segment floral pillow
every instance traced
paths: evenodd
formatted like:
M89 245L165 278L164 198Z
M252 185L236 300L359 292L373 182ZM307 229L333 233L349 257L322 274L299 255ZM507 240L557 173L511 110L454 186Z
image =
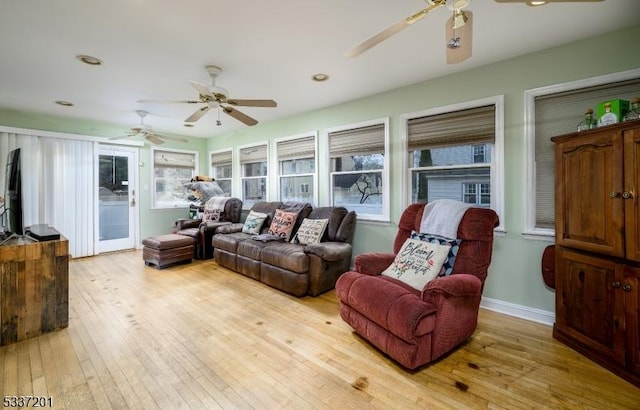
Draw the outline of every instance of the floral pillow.
M411 238L434 243L438 243L442 245L451 245L447 259L443 265L443 269L438 276L448 276L451 274L459 248L461 241L460 239L452 239L426 233L419 233L412 230Z
M242 231L244 233L255 234L259 234L262 226L264 222L268 216L267 214L263 213L256 212L252 210L248 215L245 220L244 225Z
M297 233L291 241L292 243L303 244L307 244L320 243L323 235L325 231L328 224L328 219L313 219L305 218L302 223L298 229Z
M203 214L202 221L205 222L215 222L219 221L222 215L223 211L222 209L209 209L205 208Z
M268 234L278 236L284 238L285 241L289 241L292 232L299 213L291 212L287 212L277 209L275 213L268 231Z
M437 277L448 255L450 246L408 238L405 242L392 263L382 274L383 275L397 279L418 290L422 291L428 282Z

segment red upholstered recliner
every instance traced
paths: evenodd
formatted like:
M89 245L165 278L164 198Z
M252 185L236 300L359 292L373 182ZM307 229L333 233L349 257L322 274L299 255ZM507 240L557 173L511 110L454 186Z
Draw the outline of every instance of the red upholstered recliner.
M493 241L493 230L498 224L498 216L493 210L485 208L469 208L464 214L458 228L458 238L462 241L450 276L439 277L429 282L421 292L393 278L380 275L391 263L412 230L419 231L425 204L412 204L402 213L392 253L370 253L358 255L355 259L355 271L347 272L340 276L335 287L340 304L340 316L360 335L406 368L413 369L431 362L450 351L468 339L476 328L479 308L484 283L491 260Z

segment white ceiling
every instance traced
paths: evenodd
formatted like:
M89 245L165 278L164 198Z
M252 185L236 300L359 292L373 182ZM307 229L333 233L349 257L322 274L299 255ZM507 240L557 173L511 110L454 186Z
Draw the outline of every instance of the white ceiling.
M451 14L446 8L441 8L358 57L345 59L343 52L383 29L425 7L425 0L252 0L1 0L0 5L0 108L58 117L87 119L96 122L93 126L97 134L118 124L123 133L139 120L134 110L143 109L151 113L144 120L157 132L198 137L209 137L246 126L223 114L221 126L216 126L216 113L212 111L199 120L193 128L185 128L182 123L198 106L187 104L139 104L140 99L180 100L197 98L196 92L187 82L191 80L210 85L210 79L204 67L212 63L224 69L215 84L229 90L230 98L277 100L278 108L238 108L261 122L265 122L359 98L407 85L639 24L640 0L606 0L600 3L563 3L531 8L523 4L499 4L491 0L473 0L468 10L473 12L473 56L459 65L447 65L445 55L445 23ZM105 65L94 67L80 63L76 58L81 53L101 58ZM330 74L330 81L314 83L309 77L318 72ZM54 100L67 100L76 105L66 108L54 104Z

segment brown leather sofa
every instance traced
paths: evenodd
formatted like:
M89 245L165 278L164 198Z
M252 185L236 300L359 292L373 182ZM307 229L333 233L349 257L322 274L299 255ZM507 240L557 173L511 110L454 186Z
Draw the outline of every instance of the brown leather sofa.
M242 200L235 198L229 198L224 205L224 210L219 221L213 222L203 222L202 219L179 219L174 223L173 232L177 234L193 237L195 241L195 250L194 255L195 259L211 259L213 255L212 238L221 226L237 223L241 220L242 208Z
M321 243L305 245L280 241L272 241L264 242L252 239L252 235L242 232L242 223L228 225L220 228L213 237L214 259L218 264L262 282L268 285L298 297L307 295L316 296L334 288L337 278L344 272L349 271L352 252L352 242L356 221L356 214L343 207L322 207L313 209L311 205L292 202L285 203L275 202L258 202L251 209L269 215L262 227L260 234L267 233L276 209L299 212L291 238L295 236L297 229L305 218L316 219L328 219L328 224Z

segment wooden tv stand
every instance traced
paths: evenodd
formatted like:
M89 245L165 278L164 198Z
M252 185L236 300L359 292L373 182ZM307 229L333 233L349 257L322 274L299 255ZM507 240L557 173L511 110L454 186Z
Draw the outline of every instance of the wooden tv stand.
M68 268L69 256L67 239L40 242L26 242L19 240L0 246L0 345L10 344L56 330L67 327L69 322L68 295Z

